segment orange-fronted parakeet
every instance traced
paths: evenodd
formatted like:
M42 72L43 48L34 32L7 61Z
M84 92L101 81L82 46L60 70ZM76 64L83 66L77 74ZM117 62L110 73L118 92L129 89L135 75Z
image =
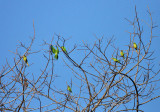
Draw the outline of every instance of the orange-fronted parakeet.
M67 89L69 92L72 92L71 88L68 84Z
M29 66L27 58L24 54L23 56L23 59L25 63Z
M55 49L55 57L54 55L55 59L57 59L58 61L58 57L59 51L58 46L56 51Z
M52 54L53 53L54 54L56 50L51 44L50 49Z
M112 58L114 62L116 62L120 63L121 62L117 59L112 57L111 60Z
M133 46L136 50L137 53L137 45L134 41Z
M120 52L121 57L125 58L124 57L124 53L122 49Z
M68 54L66 48L63 46L61 47L63 51L67 54Z

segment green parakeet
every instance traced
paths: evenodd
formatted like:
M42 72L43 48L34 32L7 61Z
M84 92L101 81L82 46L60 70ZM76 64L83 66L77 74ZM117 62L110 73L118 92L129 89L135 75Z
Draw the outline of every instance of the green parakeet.
M136 50L137 53L137 45L134 41L133 46Z
M55 53L56 49L51 45L50 47L51 51L51 53Z
M120 61L119 60L115 58L110 58L114 60L113 61L120 63Z
M27 58L24 54L23 56L23 59L25 63L29 66Z
M122 49L120 52L120 54L124 59L124 54Z
M67 54L67 51L65 47L63 46L61 47L63 51Z
M54 58L58 60L58 54L55 54Z
M70 93L71 91L72 93L72 91L69 85L68 84L67 89Z
M58 61L58 57L59 51L58 46L56 51L55 49L55 57L54 55L55 59L57 59Z

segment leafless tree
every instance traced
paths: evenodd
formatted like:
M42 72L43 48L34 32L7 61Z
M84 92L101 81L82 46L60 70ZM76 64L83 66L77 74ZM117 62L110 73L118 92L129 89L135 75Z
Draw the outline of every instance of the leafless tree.
M48 49L33 51L33 46L35 39L35 28L33 22L34 34L31 40L30 45L26 46L24 43L20 42L18 48L17 46L16 52L11 52L15 55L14 58L14 65L12 65L6 59L6 65L3 65L0 74L0 111L4 112L9 111L19 112L20 111L28 112L33 111L47 111L45 112L54 111L64 111L87 112L104 111L110 112L114 111L118 112L123 111L142 111L141 106L155 99L160 97L160 96L153 97L153 95L159 87L155 86L159 81L159 75L160 69L154 69L154 65L157 64L153 56L154 52L150 50L151 45L153 37L153 31L155 27L153 24L151 12L148 7L148 14L150 19L150 23L146 23L145 21L140 21L138 14L135 6L135 17L133 21L126 19L133 29L133 30L127 32L129 36L130 40L127 46L124 45L126 49L123 49L124 57L120 55L120 49L114 44L115 42L114 37L107 39L103 37L97 38L96 42L92 46L84 42L82 46L65 46L69 40L55 34L50 43L46 41L41 45ZM63 60L64 64L72 74L75 80L68 81L69 83L62 82L66 87L66 89L62 89L57 87L55 80L59 77L55 72L54 66L60 66L54 61L59 61L60 59ZM29 68L23 60L23 56L29 57L35 55L39 56L39 52L43 52L43 60L44 62L43 69L40 68L40 72L32 71L31 67L34 66L34 62L30 63L29 61ZM59 54L64 54L62 58L60 56L58 60L54 59L54 54L49 47L52 45L56 48L59 48ZM150 31L148 37L143 38L144 33L142 24L145 24ZM71 87L72 93L67 90L67 84ZM137 50L132 46L135 41L137 44ZM66 53L62 48L64 45L68 51ZM111 58L113 57L119 60L115 62ZM76 57L72 57L72 53L78 56ZM19 52L23 50L23 54ZM56 39L55 44L53 41ZM148 42L146 41L148 38Z

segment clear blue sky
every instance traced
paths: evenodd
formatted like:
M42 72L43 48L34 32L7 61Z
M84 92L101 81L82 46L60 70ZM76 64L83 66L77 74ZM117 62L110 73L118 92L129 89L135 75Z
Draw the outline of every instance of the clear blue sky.
M153 16L153 20L156 25L160 26L160 7L159 9L160 0L48 0L44 2L44 0L29 0L25 1L21 0L1 0L0 3L0 49L1 53L0 58L1 59L0 64L0 68L1 70L1 65L5 63L5 58L9 59L9 61L13 62L12 54L7 50L15 51L19 40L27 44L29 40L29 37L33 36L33 20L34 18L36 34L35 46L40 46L43 42L43 40L50 41L54 33L59 34L66 38L72 37L69 44L74 45L72 44L77 44L82 43L82 40L89 43L93 43L96 39L95 40L95 35L100 38L103 34L105 38L115 36L117 44L117 47L121 43L127 44L128 34L124 31L131 29L128 23L124 18L129 18L127 19L133 20L134 16L134 10L135 4L137 7L138 14L141 19L147 19L147 6L149 6ZM145 112L149 112L153 111L156 112L159 108L160 104L160 100L154 100L157 102L152 102L143 107ZM159 55L160 53L160 47L157 48L160 42L159 38L153 40L152 49L156 50L155 56L160 59ZM160 35L160 30L155 30L155 35L158 36ZM34 58L29 56L30 60L34 60Z

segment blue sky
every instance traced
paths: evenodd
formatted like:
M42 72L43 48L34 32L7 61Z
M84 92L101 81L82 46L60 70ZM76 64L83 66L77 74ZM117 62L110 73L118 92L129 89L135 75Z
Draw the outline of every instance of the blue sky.
M29 43L30 37L33 36L33 21L34 19L36 34L35 47L43 44L43 40L49 42L55 33L60 35L66 38L72 37L68 45L72 46L73 45L82 43L82 40L89 43L93 43L96 39L95 40L95 35L99 37L103 36L107 38L114 36L116 40L117 46L123 47L120 43L127 44L128 35L126 31L131 29L131 27L125 19L126 18L133 20L134 16L134 10L135 4L137 7L138 14L141 19L148 20L149 16L147 16L147 6L149 6L153 16L153 20L155 24L160 26L160 10L159 6L160 2L159 0L100 0L49 0L46 3L42 0L29 0L25 1L19 0L0 0L0 15L1 13L0 22L0 48L1 54L0 59L1 59L0 63L1 65L5 64L6 57L9 61L13 62L12 53L7 50L15 51L18 43L18 41L24 42L25 44ZM159 99L154 101L156 102L152 102L142 107L146 112L155 111L159 109L160 103ZM160 39L158 38L153 40L152 49L156 50L155 55L159 60L160 48L156 46L158 46ZM154 32L155 35L158 36L160 35L160 31L158 27ZM34 61L38 63L40 59L35 60L33 57L29 59ZM39 48L34 48L35 51ZM25 52L21 51L22 55ZM35 67L34 69L40 69Z

